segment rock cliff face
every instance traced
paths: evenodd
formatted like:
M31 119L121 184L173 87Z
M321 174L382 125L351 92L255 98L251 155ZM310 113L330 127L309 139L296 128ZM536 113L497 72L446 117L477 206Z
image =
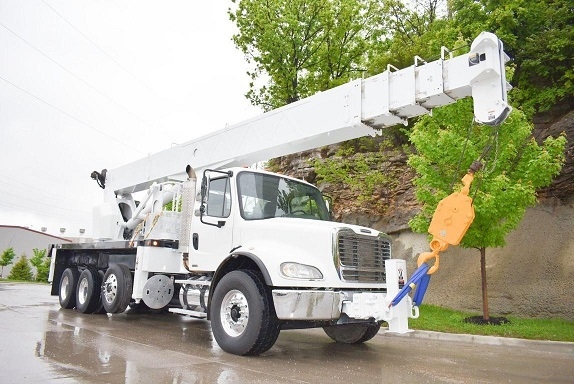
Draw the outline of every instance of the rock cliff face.
M333 156L339 145L335 145L326 149L309 151L279 158L275 167L282 173L305 180L318 186L325 195L332 196L334 204L333 211L333 220L347 223L367 226L388 233L393 233L408 229L408 221L417 213L419 206L415 199L412 181L414 177L414 171L407 166L408 155L401 150L396 149L388 151L385 161L378 165L378 170L389 178L389 182L376 188L370 201L358 202L358 193L346 188L342 183L318 183L316 174L309 160Z
M557 198L561 200L567 200L574 195L574 100L568 100L554 107L551 111L539 114L534 119L535 128L534 133L535 137L540 141L549 136L557 136L563 133L567 135L568 142L566 149L566 161L560 174L556 177L551 186L541 191L539 196L550 198Z
M574 320L574 300L568 285L574 277L574 101L567 101L546 112L535 117L534 137L540 141L547 137L565 133L567 137L566 162L560 174L550 186L539 192L540 202L538 206L528 210L525 218L518 228L507 237L507 247L487 250L487 264L491 313L536 317L560 317ZM373 202L357 204L357 194L336 184L318 184L323 192L334 197L334 220L347 223L364 225L392 235L395 239L394 257L407 259L411 274L416 267L416 258L420 252L429 250L426 236L411 234L407 223L417 212L419 207L414 196L412 181L415 173L406 165L407 155L396 148L389 153L388 160L379 165L379 170L392 177L392 183L380 186L373 194ZM480 268L478 251L451 247L441 259L441 269L432 280L427 302L459 309L481 312ZM281 172L317 184L316 175L308 160L334 155L337 145L281 158L274 166Z

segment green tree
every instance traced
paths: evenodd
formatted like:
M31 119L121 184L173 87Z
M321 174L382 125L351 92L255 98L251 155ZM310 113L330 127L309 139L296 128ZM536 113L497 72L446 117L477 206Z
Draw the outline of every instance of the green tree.
M381 14L380 1L372 0L337 0L333 1L313 0L294 0L290 1L268 0L231 0L237 6L228 12L230 19L238 26L238 33L232 37L235 45L243 52L248 63L255 67L248 73L252 80L246 97L255 105L260 105L266 110L277 108L347 81L353 77L359 77L357 71L362 69L370 41L381 34ZM259 85L264 80L266 85Z
M41 282L48 283L49 274L51 261L48 257L43 262L41 266L39 268L36 277L36 281Z
M37 272L35 278L36 281L43 282L48 282L48 277L50 265L50 260L46 256L47 250L43 249L44 250L33 249L34 256L30 259L30 263L35 267Z
M368 64L369 74L374 75L387 69L387 64L391 64L398 68L402 68L413 65L415 55L428 61L440 58L441 46L453 48L458 47L465 48L466 44L460 40L460 34L458 28L446 18L445 0L415 0L409 1L391 0L384 3L381 21L385 26L385 34L381 36L374 42L373 49L368 52L369 57Z
M20 258L14 265L8 277L9 280L29 281L33 280L33 276L31 267L28 259L24 253Z
M433 214L440 200L454 192L460 190L461 185L457 183L473 161L480 158L486 148L491 148L483 170L476 175L470 191L476 216L460 245L465 248L477 248L480 253L483 300L483 319L489 320L487 285L485 265L486 247L504 247L506 235L522 220L526 208L536 203L536 191L550 184L553 177L558 174L564 161L565 136L547 138L541 145L531 137L532 126L523 113L515 109L501 127L476 126L472 124L473 117L470 99L434 111L433 117L425 116L413 128L410 139L418 152L410 157L409 163L417 173L415 183L417 199L423 204L422 210L409 224L415 232L426 232Z
M510 64L512 68L510 82L516 88L511 94L513 106L520 105L522 109L530 115L536 112L547 110L558 101L574 96L574 12L571 0L508 0L503 2L499 0L452 0L450 3L455 25L459 28L463 37L469 41L481 31L486 30L495 33L505 43L505 50L512 59Z
M3 276L3 268L11 264L15 256L15 253L12 247L8 247L2 254L0 258L0 268L1 266L0 273L0 278L4 277Z

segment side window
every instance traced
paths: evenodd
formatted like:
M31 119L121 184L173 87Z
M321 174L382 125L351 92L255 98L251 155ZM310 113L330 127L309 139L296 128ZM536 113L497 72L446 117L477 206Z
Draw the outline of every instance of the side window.
M209 184L209 189L207 198L206 215L214 217L229 217L231 206L231 197L229 181L229 177L223 177L225 178L212 179Z

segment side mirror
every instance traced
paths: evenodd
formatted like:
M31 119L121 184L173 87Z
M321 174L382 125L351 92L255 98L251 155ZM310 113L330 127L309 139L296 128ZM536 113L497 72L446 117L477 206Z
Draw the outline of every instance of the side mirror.
M200 191L201 198L200 202L200 206L199 210L200 214L200 222L204 223L203 218L204 215L206 210L206 206L207 184L207 179L206 172L204 172L202 179Z
M323 199L329 215L329 218L332 218L332 213L333 201L332 197L327 195L323 195Z

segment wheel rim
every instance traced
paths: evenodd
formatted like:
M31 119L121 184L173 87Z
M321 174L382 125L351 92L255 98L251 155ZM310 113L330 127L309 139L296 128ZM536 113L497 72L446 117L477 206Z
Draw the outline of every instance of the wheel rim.
M68 291L70 283L69 278L67 275L62 278L62 279L60 291L60 298L61 296L62 300L66 300L68 296Z
M227 334L233 337L240 336L245 330L247 326L249 318L249 309L247 299L241 291L237 290L231 290L223 298L220 310L220 317L223 328Z
M78 292L79 294L77 298L77 299L80 305L82 305L86 303L88 296L88 282L86 278L83 278L79 283L79 288Z
M112 303L115 299L117 295L118 286L117 282L117 278L115 274L110 274L106 280L104 284L104 295L105 299L108 303Z

